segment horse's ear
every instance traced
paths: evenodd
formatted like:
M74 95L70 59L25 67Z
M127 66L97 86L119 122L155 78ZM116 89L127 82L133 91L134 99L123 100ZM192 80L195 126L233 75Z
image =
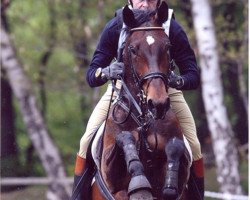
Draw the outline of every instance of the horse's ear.
M163 24L164 22L168 20L168 6L166 2L164 1L163 0L161 4L158 8L157 13L157 20L159 24Z
M136 22L133 12L128 6L129 5L126 5L123 10L123 20L126 25L131 28L137 27L136 26Z

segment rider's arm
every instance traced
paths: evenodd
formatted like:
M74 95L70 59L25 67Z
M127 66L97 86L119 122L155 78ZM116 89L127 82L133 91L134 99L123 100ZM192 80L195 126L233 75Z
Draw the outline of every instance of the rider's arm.
M173 19L171 21L169 37L172 46L170 50L171 55L178 67L180 72L180 74L184 81L184 85L179 89L183 90L188 90L195 89L199 86L200 82L200 72L198 67L193 49L191 47L186 34L181 26Z
M98 77L98 79L95 75L97 69L101 67L102 68L104 68L108 66L117 54L118 42L121 27L120 23L119 25L116 18L114 18L108 22L105 27L101 35L100 40L95 51L91 62L89 67L87 71L86 78L88 83L90 87L96 87L104 84L108 81L105 79Z

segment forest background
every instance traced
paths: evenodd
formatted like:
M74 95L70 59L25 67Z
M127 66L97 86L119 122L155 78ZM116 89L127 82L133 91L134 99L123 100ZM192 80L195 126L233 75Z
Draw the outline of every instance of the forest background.
M101 32L106 22L113 17L115 10L125 5L126 1L108 0L77 0L73 1L67 0L42 0L38 1L30 0L21 1L17 0L7 1L1 0L1 21L6 27L16 51L16 55L30 81L32 89L51 137L59 150L68 176L72 176L74 171L75 156L78 149L80 140L91 112L105 90L107 85L100 88L90 88L87 84L85 78L87 67L90 62ZM224 103L234 135L234 139L239 157L241 183L244 193L248 193L248 55L248 1L244 0L235 1L231 0L210 0L213 19L215 25L221 74L220 78L223 84L224 96ZM1 177L44 177L46 174L32 142L29 137L17 99L14 95L7 78L1 63ZM199 90L183 92L195 119L204 157L206 169L206 189L212 191L218 191L215 169L216 163L211 134L209 130L200 86ZM191 9L191 2L187 0L168 1L169 6L174 9L176 20L181 24L188 35L191 44L196 53L199 64L198 50ZM2 187L3 192L9 191L10 187ZM2 6L7 2L8 8Z

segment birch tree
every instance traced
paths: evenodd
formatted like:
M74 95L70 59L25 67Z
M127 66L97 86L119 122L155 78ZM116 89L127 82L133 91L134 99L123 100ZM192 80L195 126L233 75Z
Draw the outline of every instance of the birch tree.
M217 44L211 12L211 8L208 0L191 0L194 26L198 45L201 70L202 94L205 107L208 124L213 140L213 146L217 167L217 180L220 186L221 193L239 194L243 193L240 183L240 178L238 169L239 165L237 151L234 141L234 135L227 115L226 108L223 101L223 90L221 78L221 74L217 49Z
M27 129L28 134L37 152L45 170L47 175L51 179L51 183L47 195L47 200L65 200L69 199L70 191L70 187L67 183L62 181L62 180L66 178L66 174L58 150L49 135L43 118L39 109L38 110L36 99L32 91L31 84L16 56L15 49L11 42L10 38L6 29L6 20L2 20L5 16L4 13L1 13L1 55L0 60L2 69L6 72L9 82L16 97L18 101L23 118L25 124ZM1 11L5 11L3 5L1 5Z

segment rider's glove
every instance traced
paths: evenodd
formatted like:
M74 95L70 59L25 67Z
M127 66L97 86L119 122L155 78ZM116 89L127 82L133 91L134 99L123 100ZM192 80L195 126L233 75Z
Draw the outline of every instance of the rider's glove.
M170 87L174 88L179 89L184 85L184 81L182 77L178 75L176 75L172 70L169 77L169 84L168 82L169 87Z
M105 68L102 69L102 78L111 80L116 79L121 79L119 78L123 75L124 69L124 63L120 62L115 62Z

